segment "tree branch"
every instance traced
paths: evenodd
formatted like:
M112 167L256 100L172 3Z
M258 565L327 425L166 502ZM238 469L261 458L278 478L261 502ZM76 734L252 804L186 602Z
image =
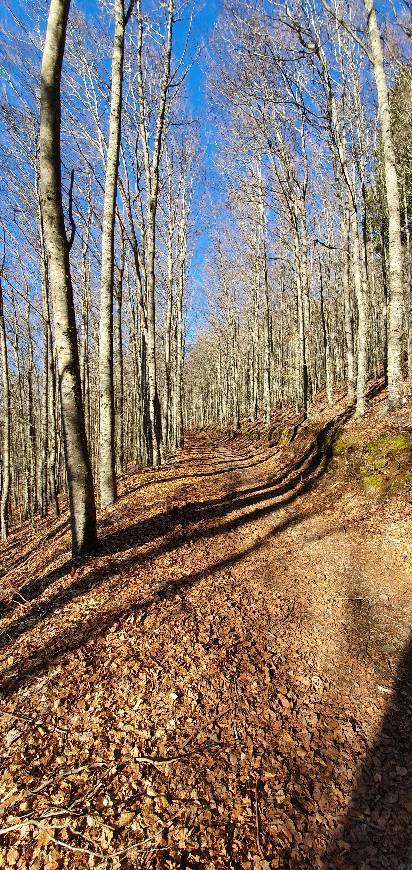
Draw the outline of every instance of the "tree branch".
M70 176L69 199L69 218L71 229L70 237L67 239L68 249L70 251L73 245L74 240L76 231L76 226L73 215L73 198L74 176L74 168L72 168Z
M332 7L330 7L326 0L321 0L323 6L328 13L334 18L337 23L343 27L352 38L362 49L367 56L370 62L372 63L371 55L368 48L361 38L360 38L349 24L342 18L338 15Z

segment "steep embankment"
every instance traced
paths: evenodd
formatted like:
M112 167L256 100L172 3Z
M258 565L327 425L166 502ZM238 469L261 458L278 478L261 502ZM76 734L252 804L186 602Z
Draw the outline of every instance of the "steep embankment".
M381 400L378 392L366 422L351 422L342 402L330 412L322 408L307 425L284 417L274 420L269 437L253 428L234 441L209 434L191 435L183 452L159 471L127 476L118 504L100 518L101 550L96 557L78 565L68 561L67 517L17 534L4 551L3 601L0 621L3 769L0 795L2 863L12 867L356 867L408 867L411 859L411 766L412 656L408 643L412 597L411 570L412 511L410 406L395 415L380 416Z

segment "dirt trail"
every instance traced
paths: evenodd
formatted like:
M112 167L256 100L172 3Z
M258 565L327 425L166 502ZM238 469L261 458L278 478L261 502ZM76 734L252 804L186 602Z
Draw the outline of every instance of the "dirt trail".
M411 652L408 648L411 602L411 508L401 499L375 506L326 469L326 432L307 427L290 447L255 449L244 443L193 435L181 455L158 471L126 477L118 504L101 519L101 553L79 565L69 561L66 518L12 541L6 549L0 629L0 718L3 731L3 774L0 793L2 863L11 867L179 867L202 868L373 867L404 868L412 866Z

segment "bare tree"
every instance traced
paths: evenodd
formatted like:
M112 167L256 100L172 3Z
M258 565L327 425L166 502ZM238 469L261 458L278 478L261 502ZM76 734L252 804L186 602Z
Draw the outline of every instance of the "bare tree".
M39 177L40 199L53 309L62 415L66 467L70 505L73 555L78 556L94 550L97 542L95 504L91 466L87 447L82 400L77 338L69 255L69 246L65 228L62 201L60 139L61 109L61 75L70 0L51 0L42 60L41 77L39 156Z
M378 99L378 104L381 126L386 197L388 213L388 227L389 243L388 248L390 293L388 316L387 373L388 383L388 399L390 407L396 407L403 401L404 393L402 366L403 311L402 254L399 187L392 133L392 126L386 77L381 39L373 0L364 0L367 19L372 61Z
M174 0L168 0L166 34L163 53L162 68L159 98L157 108L152 155L150 152L147 97L145 86L143 59L143 21L141 0L137 0L138 35L137 58L137 68L139 99L140 134L143 151L144 166L146 179L146 208L145 225L146 327L147 360L149 395L149 414L150 436L154 467L161 463L161 449L162 441L160 403L158 394L156 352L155 276L156 236L156 217L158 205L160 160L164 134L167 99L171 83L171 66L174 14Z
M113 349L114 252L116 205L120 142L121 136L122 96L125 28L132 12L134 0L131 1L125 13L123 0L115 0L114 7L115 29L112 56L111 95L109 130L109 139L107 148L103 210L99 332L99 389L100 425L99 462L100 500L103 507L113 503L116 497L115 444Z
M8 514L9 506L10 484L10 393L9 371L4 310L3 305L3 294L2 281L5 262L5 238L2 262L0 269L0 355L2 374L3 396L3 427L2 450L1 480L0 499L0 536L2 541L7 540L8 530Z

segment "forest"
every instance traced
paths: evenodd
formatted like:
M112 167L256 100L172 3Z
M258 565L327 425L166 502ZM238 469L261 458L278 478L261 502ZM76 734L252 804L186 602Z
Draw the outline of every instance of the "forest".
M0 793L0 865L5 867L198 868L383 868L407 870L412 859L412 656L410 642L412 597L412 7L408 0L36 0L6 0L0 12Z

